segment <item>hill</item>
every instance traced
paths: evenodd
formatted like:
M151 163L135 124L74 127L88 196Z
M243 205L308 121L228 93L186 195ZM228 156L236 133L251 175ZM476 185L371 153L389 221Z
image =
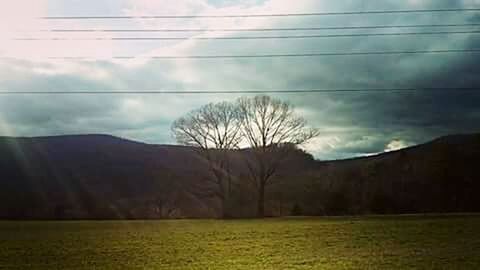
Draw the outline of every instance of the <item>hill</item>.
M189 147L162 145L150 145L106 135L67 136L24 138L0 137L0 219L58 219L212 217L218 216L218 201L214 196L200 195L195 192L198 188L207 186L209 174L204 161ZM271 215L288 215L294 207L296 214L321 215L382 213L465 212L480 211L480 173L476 167L480 158L480 134L442 137L429 143L397 151L370 157L338 161L315 161L310 156L299 151L276 178L277 184L272 186L267 194L267 212ZM238 151L231 153L235 171L235 178L240 190L232 200L233 216L252 216L254 209L254 194L244 182L244 165Z
M480 211L480 172L477 167L480 159L480 135L458 135L443 137L428 143L392 152L385 153L374 156L340 161L318 162L316 169L312 170L304 185L305 189L297 195L298 200L303 202L309 214L389 214L410 213L475 212Z

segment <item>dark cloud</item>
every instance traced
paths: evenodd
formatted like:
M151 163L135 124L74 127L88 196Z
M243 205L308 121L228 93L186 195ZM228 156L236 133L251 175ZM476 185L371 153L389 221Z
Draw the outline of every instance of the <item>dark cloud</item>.
M453 54L432 54L266 59L151 61L142 65L128 67L113 63L86 63L59 74L48 74L49 70L63 70L57 66L35 63L16 63L0 64L0 86L5 89L54 90L86 90L211 89L217 90L357 88L397 88L480 87L480 53ZM320 158L341 158L383 152L393 140L407 145L421 143L446 134L480 131L480 92L444 91L437 90L411 93L346 93L278 95L279 98L291 101L310 122L322 130L323 146L309 148ZM172 120L189 110L208 102L233 99L237 96L205 96L94 96L0 97L0 119L19 135L35 135L102 132L158 143L172 143L168 128ZM300 40L222 41L192 41L182 50L182 54L249 54L306 52L422 50L480 48L480 34L455 35L347 38ZM300 18L273 18L266 23L267 27L288 27L466 23L479 21L480 16L477 12L453 13L427 14L318 17ZM329 11L460 8L472 6L473 1L396 1L305 1L305 8ZM406 31L411 32L446 30L436 29L379 30L345 31L351 33ZM222 7L238 4L239 1L216 1ZM251 7L258 2L250 1L247 6ZM230 35L245 35L245 33L233 33Z

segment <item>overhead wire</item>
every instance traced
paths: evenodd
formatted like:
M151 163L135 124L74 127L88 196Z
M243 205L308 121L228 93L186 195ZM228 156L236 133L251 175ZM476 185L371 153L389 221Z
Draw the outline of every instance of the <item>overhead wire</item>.
M12 40L23 41L69 41L73 40L80 41L154 41L179 40L248 40L271 39L302 39L325 38L336 38L359 37L369 37L392 36L415 36L428 35L426 36L439 35L464 34L480 34L480 31L438 31L436 32L411 32L389 33L370 33L348 34L336 34L314 35L293 35L271 36L244 36L222 37L101 37L79 38L67 38L63 37L43 38L15 38Z
M212 28L168 29L68 29L64 28L44 29L33 32L68 32L66 33L75 32L111 32L115 33L120 32L141 32L139 33L148 32L260 32L283 31L312 31L335 30L354 30L373 29L416 28L433 28L469 27L480 26L480 23L466 23L460 24L426 24L404 25L393 25L349 26L336 26L314 27L302 27L280 28Z
M480 87L440 87L436 88L431 87L427 88L369 88L333 89L295 89L273 90L264 89L250 90L135 90L96 90L98 91L90 90L55 91L24 91L0 90L0 95L22 95L26 94L30 95L34 94L43 95L65 95L88 94L97 95L110 94L121 95L144 94L186 94L190 95L209 94L283 94L308 93L312 94L331 93L341 93L364 92L386 93L399 92L397 93L408 92L476 92L480 91Z
M205 15L148 15L116 16L48 16L40 17L37 19L48 20L95 20L102 19L100 20L109 19L184 19L207 18L244 18L267 17L293 17L316 16L330 16L353 15L362 15L385 14L398 14L421 13L433 13L456 12L476 12L480 11L480 8L450 8L448 9L423 9L401 10L381 10L359 11L335 12L323 12L301 13L279 13L257 14L233 14L221 15L217 14Z

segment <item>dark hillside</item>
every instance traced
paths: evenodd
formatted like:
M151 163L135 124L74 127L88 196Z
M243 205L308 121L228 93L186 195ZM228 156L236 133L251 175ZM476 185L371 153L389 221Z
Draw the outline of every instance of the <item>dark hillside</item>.
M307 181L306 185L312 185L309 189L310 201L305 203L305 207L313 214L325 214L394 213L451 212L465 212L480 211L480 172L477 167L480 160L480 135L460 135L444 137L425 144L397 151L370 157L341 161L319 162Z
M207 184L205 180L209 175L204 162L190 147L145 144L104 135L70 136L23 138L0 137L0 218L7 219L52 218L158 218L181 217L218 217L218 203L215 197L198 197L192 189ZM300 151L291 156L279 172L268 194L267 211L270 215L288 215L295 209L294 214L317 215L388 213L459 212L480 212L480 173L477 167L480 159L480 134L443 137L423 145L370 157L338 161L315 161L308 155ZM234 216L248 216L253 214L255 194L246 183L246 173L241 151L231 153L237 190L233 202Z

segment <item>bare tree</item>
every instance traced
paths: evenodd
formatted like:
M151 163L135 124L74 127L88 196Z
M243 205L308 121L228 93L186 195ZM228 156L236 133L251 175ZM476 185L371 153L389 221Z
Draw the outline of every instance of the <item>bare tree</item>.
M220 199L223 218L228 214L226 205L228 202L232 186L232 178L228 154L229 150L238 148L241 138L240 126L237 109L233 104L225 102L219 103L211 103L191 112L175 121L172 126L172 132L178 143L185 145L194 147L197 151L207 162L211 175L208 179L211 184L215 187L210 194Z
M293 106L286 102L272 98L268 96L261 95L250 98L240 98L237 102L238 118L240 122L241 130L245 142L248 144L251 155L246 155L246 161L250 174L250 179L257 190L257 217L264 217L264 212L265 190L278 170L280 165L292 151L292 146L298 145L302 144L318 135L318 130L307 126L307 121L295 113Z
M153 182L154 180L155 193L152 198L148 203L154 206L156 212L160 218L169 218L174 217L180 213L181 213L181 204L182 194L182 189L181 185L175 176L172 172L163 173L155 172L152 177Z

